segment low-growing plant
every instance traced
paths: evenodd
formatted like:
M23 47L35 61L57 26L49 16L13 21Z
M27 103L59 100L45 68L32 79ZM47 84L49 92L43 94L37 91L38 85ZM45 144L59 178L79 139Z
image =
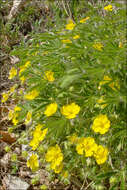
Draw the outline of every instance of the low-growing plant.
M125 9L119 5L102 4L100 7L93 7L89 4L89 11L77 21L69 20L65 27L58 30L53 30L50 32L33 35L31 40L26 43L22 42L21 46L14 49L11 54L20 57L20 62L11 68L9 75L9 79L15 80L16 79L20 81L19 89L13 88L13 92L9 92L3 95L2 103L6 101L11 94L18 102L14 109L9 111L8 117L12 122L11 130L19 129L23 122L26 126L25 135L23 130L19 135L20 143L25 142L28 146L28 150L27 165L33 172L44 166L52 175L59 174L59 179L66 181L76 181L76 178L81 180L77 182L81 190L85 185L94 189L126 189L126 182L125 178L126 172L126 153L125 149L126 143L126 78L125 51Z

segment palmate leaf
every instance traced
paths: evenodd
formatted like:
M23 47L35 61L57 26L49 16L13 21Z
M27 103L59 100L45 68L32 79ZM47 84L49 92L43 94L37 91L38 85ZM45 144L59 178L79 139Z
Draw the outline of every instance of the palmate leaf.
M48 136L52 136L50 135L53 134L52 138L53 136L55 138L60 137L61 133L63 138L64 134L63 136L65 130L66 120L64 119L59 119L58 117L58 121L56 118L51 118L53 119L50 119L47 121L45 126L48 128Z

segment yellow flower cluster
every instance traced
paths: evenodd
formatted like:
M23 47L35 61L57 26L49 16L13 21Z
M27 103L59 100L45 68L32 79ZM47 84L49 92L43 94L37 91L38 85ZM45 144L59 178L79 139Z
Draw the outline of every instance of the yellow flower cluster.
M80 109L80 108L77 104L73 103L66 105L61 108L61 112L63 116L64 115L67 119L71 119L75 118L78 113L79 113Z
M36 171L38 169L39 165L38 157L37 154L32 154L28 160L27 161L27 167L30 167L32 171Z
M55 112L56 114L57 108L57 104L56 103L52 103L47 106L45 112L44 110L44 114L48 117L54 114Z
M17 85L13 85L10 89L10 91L9 89L10 94L14 93L15 90Z
M8 99L10 94L7 92L8 93L4 93L6 92L2 93L2 98L1 102L3 103L7 101Z
M22 73L23 72L27 69L25 68L29 68L27 67L30 66L30 61L28 61L24 64L26 65L20 66L19 75L20 77Z
M73 30L76 24L73 24L75 23L71 20L69 20L69 22L66 26L66 30Z
M29 145L32 147L32 150L36 150L40 142L44 140L42 139L44 139L46 134L48 130L47 128L43 130L42 129L44 125L42 125L38 124L33 132L33 138L30 143Z
M105 134L109 129L110 127L110 120L108 120L107 116L102 114L101 114L97 116L94 120L92 127L93 131L97 133L97 132L101 134Z
M36 98L39 94L40 93L36 90L32 90L32 91L25 95L24 94L24 98L28 100L32 100Z
M107 5L109 6L105 6L104 9L104 10L108 11L112 11L113 8L112 5Z
M8 114L8 119L13 121L11 122L15 125L17 125L19 121L18 120L19 113L17 112L21 111L21 107L17 106L15 106L14 110L10 110Z
M107 75L104 75L103 82L102 80L99 84L99 88L100 90L101 86L113 80Z
M110 83L109 86L110 87L114 90L116 91L116 87L115 89L116 86L119 90L120 88L120 87L118 83L119 82L112 82L112 77L111 79L108 75L104 75L103 81L100 82L99 85L98 89L100 90L102 85L107 84L105 83Z
M97 145L92 137L85 137L87 138L84 137L80 138L76 147L76 149L78 153L79 154L83 155L85 151L85 157L88 157L93 156L95 150L96 152L97 148Z
M53 82L55 80L54 76L54 72L53 72L49 70L50 71L46 71L45 74L44 79L50 81L48 82Z
M95 159L97 163L98 165L99 163L99 165L104 163L104 161L105 163L108 157L108 149L102 146L103 145L98 145L96 144L94 139L91 137L83 137L81 138L80 138L77 144L76 149L78 154L83 155L84 155L85 152L85 157L89 157L93 156Z
M99 42L95 42L97 43L93 44L93 48L98 49L96 50L102 51L103 45L103 44Z
M17 69L16 71L15 67L12 67L10 71L9 72L9 77L7 78L11 79L14 78L17 74Z
M32 113L29 111L26 116L25 123L26 125L31 121L32 117Z
M13 85L10 89L9 91L5 92L2 93L2 98L1 102L3 103L7 101L9 97L9 96L13 94L15 90L17 85Z
M45 157L47 162L50 162L51 164L51 170L52 168L55 172L56 173L60 173L63 167L62 160L63 162L63 155L59 146L57 145L55 146L53 146L49 148L47 152Z
M91 18L89 17L87 17L82 19L81 18L80 23L84 23L89 19Z
M66 105L61 108L61 112L63 116L64 115L67 119L71 119L75 118L78 113L79 113L80 109L80 108L77 104L73 103ZM56 114L57 108L58 107L56 103L52 103L48 105L47 106L44 112L44 113L47 117L52 116L55 112Z

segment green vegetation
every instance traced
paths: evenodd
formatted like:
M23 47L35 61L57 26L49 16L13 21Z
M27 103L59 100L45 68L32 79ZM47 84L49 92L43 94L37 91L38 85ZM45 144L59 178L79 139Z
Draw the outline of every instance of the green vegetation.
M60 19L61 10L57 11L53 22L49 19L47 23L46 31L40 32L39 22L34 23L35 30L30 35L30 39L26 41L21 40L20 46L15 46L10 55L18 57L20 61L12 67L9 73L9 78L16 83L9 91L3 94L2 103L6 102L10 96L17 102L13 110L9 111L8 119L12 121L9 131L17 131L18 143L29 145L29 155L25 154L27 158L27 166L34 172L45 166L50 173L53 180L56 174L63 183L68 184L72 182L77 184L78 188L82 189L86 187L93 189L104 189L115 190L119 189L123 190L127 188L126 183L126 153L125 149L127 144L126 125L126 68L125 45L126 41L125 20L126 11L123 5L102 3L94 6L90 3L85 2L86 6L85 14L78 14L82 9L83 5L77 6L78 1L73 1L70 7L72 11L69 19L65 20L65 16ZM32 8L24 15L20 15L16 18L25 23L30 15L35 15L36 9ZM19 129L24 122L26 129L19 134ZM13 153L13 161L18 160ZM65 14L69 14L69 9L65 10ZM39 181L32 179L33 184ZM55 4L52 5L57 8Z

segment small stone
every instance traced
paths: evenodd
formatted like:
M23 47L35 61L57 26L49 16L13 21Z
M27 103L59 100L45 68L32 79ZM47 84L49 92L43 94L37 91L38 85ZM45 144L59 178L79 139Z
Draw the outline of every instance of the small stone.
M8 164L9 165L11 157L11 154L10 153L6 153L3 157L2 159L1 157L0 164L0 165L4 167L5 168L7 168Z
M7 175L4 179L4 183L5 187L9 190L27 190L30 186L28 183L21 179L17 177L9 175Z

